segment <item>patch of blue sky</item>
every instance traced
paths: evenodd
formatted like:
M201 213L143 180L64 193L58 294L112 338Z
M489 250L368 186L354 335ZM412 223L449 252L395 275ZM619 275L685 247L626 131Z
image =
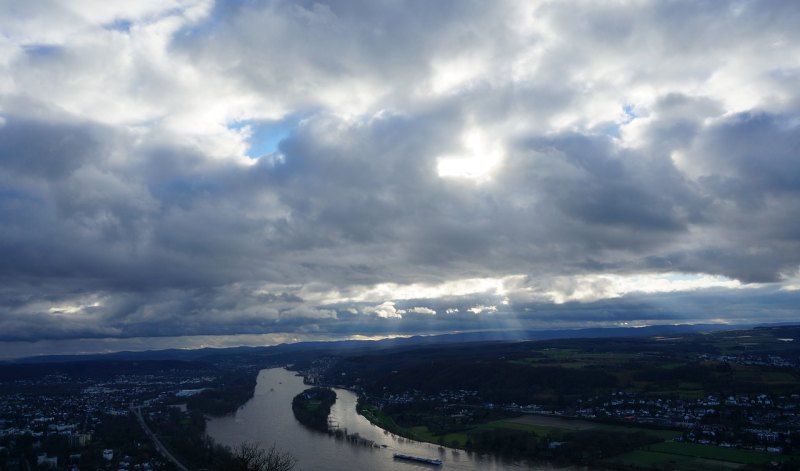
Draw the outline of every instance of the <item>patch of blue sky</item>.
M42 205L45 204L45 200L36 194L23 190L14 188L0 188L0 202L6 203L4 205L0 204L0 208L10 211L20 210L24 208L27 209L27 206L21 206L20 203L30 203L38 205Z
M297 116L291 116L281 120L269 121L246 120L237 122L230 126L231 129L241 129L249 125L251 132L249 141L250 145L247 153L249 157L253 159L276 152L279 148L280 143L289 136L294 129L299 125L301 118Z
M689 281L699 279L702 275L695 274L689 273L669 273L662 278L671 281Z
M105 25L104 24L104 28L108 30L128 33L133 25L133 21L126 19L116 19L112 22Z
M604 128L604 132L608 135L617 138L620 136L620 131L622 126L626 125L635 120L638 116L636 113L634 105L627 103L622 106L622 110L624 114L624 118L617 122L611 124Z
M623 105L622 109L625 115L625 119L623 120L623 124L627 124L631 122L639 116L636 114L634 105L628 103L628 104Z
M696 281L705 279L710 275L703 273L670 273L662 277L666 280L672 282L679 282ZM727 279L726 277L715 275L714 278L721 280Z
M58 54L62 51L62 47L58 45L48 44L26 44L22 46L22 47L26 54L30 56L39 57L44 57L53 56Z
M607 135L612 137L617 138L620 136L620 132L621 126L619 123L613 123L603 128L603 133Z

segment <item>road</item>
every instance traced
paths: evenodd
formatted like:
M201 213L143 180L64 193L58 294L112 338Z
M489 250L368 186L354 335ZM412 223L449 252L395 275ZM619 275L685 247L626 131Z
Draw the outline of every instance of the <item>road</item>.
M180 471L189 471L187 467L182 464L162 443L145 422L141 413L141 406L134 406L133 403L130 407L132 412L135 414L140 425L146 434L151 440L156 448L163 456L174 464Z

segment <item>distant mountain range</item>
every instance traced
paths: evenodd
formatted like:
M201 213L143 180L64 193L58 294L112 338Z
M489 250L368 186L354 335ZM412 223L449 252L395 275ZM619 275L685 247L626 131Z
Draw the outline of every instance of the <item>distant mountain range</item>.
M684 325L658 325L643 327L625 327L547 330L501 331L487 331L404 337L379 340L354 340L302 342L261 347L244 346L225 348L178 349L140 351L125 351L102 354L70 355L51 355L30 357L0 362L8 364L53 363L88 361L200 360L231 355L254 353L287 353L309 351L335 351L365 349L379 349L409 346L450 344L480 342L493 342L579 338L640 337L669 335L728 330L750 329L754 325L697 324Z

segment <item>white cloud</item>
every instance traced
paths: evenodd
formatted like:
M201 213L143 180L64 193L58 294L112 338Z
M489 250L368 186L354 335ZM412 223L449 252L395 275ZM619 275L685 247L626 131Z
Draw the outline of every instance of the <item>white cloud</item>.
M549 288L539 294L558 304L570 301L589 302L604 299L618 298L629 294L640 293L663 293L686 292L707 289L727 289L758 288L759 284L744 285L737 280L733 280L725 277L705 274L695 274L673 273L657 274L616 275L610 274L582 275L570 278L557 278Z
M391 301L386 301L377 306L369 306L364 308L364 312L368 314L373 314L380 318L390 319L395 318L399 319L403 317L401 312L398 311L395 307L395 303Z
M493 312L497 311L497 310L496 306L477 305L470 308L467 310L469 311L476 315L486 313Z
M421 307L417 306L419 307L415 307L408 309L408 312L414 312L412 313L431 315L436 315L436 311L432 309L425 307Z

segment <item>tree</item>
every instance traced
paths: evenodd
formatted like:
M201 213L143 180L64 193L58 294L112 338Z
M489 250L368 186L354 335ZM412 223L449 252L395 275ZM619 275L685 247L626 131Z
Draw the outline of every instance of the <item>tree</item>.
M244 442L233 450L233 465L232 470L241 471L289 471L293 469L297 461L295 457L289 453L278 450L274 445L267 450L261 448L257 445L249 442Z

